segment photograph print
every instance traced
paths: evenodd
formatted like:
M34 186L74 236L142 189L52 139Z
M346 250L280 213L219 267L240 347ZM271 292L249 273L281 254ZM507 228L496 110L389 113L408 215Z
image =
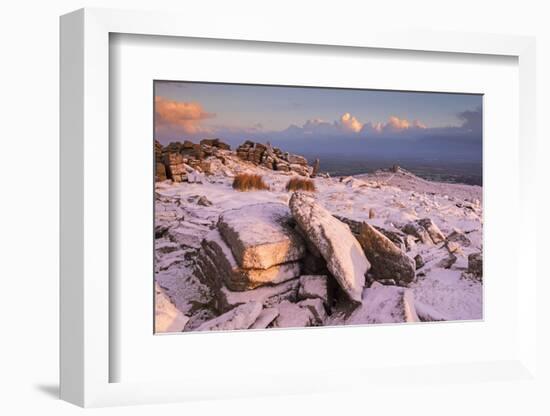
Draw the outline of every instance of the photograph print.
M478 320L483 319L483 166L483 96L479 94L328 88L301 86L258 85L154 80L154 287L154 334L168 333L314 327Z

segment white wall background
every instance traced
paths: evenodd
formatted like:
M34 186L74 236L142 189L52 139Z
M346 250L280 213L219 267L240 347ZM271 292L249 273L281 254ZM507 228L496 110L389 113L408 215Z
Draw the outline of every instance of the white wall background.
M0 203L0 275L2 282L0 309L2 336L0 343L0 413L8 415L25 414L73 414L83 411L56 399L58 378L58 188L58 16L83 6L184 11L191 19L204 19L205 24L245 15L252 19L260 17L281 21L281 31L288 25L302 25L306 31L311 21L324 22L329 33L342 25L433 28L439 30L521 34L538 36L538 108L540 216L548 210L548 166L550 129L545 119L550 113L550 31L548 23L549 12L544 1L463 0L458 2L420 0L336 1L233 1L105 0L72 1L66 0L14 0L3 3L0 15L0 104L1 136L0 159L2 199ZM435 386L429 391L394 387L381 397L371 397L367 390L362 398L341 393L328 396L292 397L200 403L93 410L100 414L148 414L155 412L198 414L296 414L301 411L310 414L390 414L408 411L412 414L547 414L549 405L542 391L500 383L495 385L471 386L465 385ZM548 223L541 221L538 239L539 267L543 267L547 249ZM547 330L544 346L547 354L541 353L541 365L548 369L547 353L550 349ZM550 301L540 306L541 319L548 322ZM549 283L537 288L541 294L549 293ZM411 410L407 404L423 396Z

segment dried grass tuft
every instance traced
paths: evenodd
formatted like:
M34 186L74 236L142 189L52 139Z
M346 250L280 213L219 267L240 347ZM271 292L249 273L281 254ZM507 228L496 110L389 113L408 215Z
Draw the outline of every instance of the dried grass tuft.
M290 179L286 186L286 190L289 191L294 191L301 190L305 191L314 192L317 190L313 181L309 179L295 177Z
M261 175L251 174L239 174L235 176L233 183L233 188L239 191L262 190L269 190L269 186L264 182Z

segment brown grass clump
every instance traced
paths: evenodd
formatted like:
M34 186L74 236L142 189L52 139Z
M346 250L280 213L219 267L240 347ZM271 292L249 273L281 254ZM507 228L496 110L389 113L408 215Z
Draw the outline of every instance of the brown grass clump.
M304 191L315 192L316 190L314 182L311 180L294 177L290 179L286 186L286 190L289 191L303 190Z
M269 190L269 186L264 182L262 176L254 174L239 174L235 176L233 183L233 188L240 191L259 190Z

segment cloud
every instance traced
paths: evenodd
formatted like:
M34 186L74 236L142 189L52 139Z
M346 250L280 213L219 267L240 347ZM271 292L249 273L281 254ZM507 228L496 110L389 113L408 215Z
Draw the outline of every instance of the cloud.
M403 130L407 129L411 127L411 125L409 121L405 119L400 119L399 117L395 116L390 116L387 123L386 124L385 128L387 128L395 130Z
M397 133L409 130L426 129L427 127L425 124L418 120L409 120L404 118L400 118L397 116L393 115L389 117L387 122L375 122L377 123L370 122L365 124L365 128L362 130L366 133L373 133L377 134L388 133Z
M482 114L481 108L466 110L456 114L459 125L440 127L431 127L418 120L403 118L397 115L390 115L386 121L370 121L362 120L348 112L342 112L336 120L330 121L319 118L313 118L300 125L292 124L284 130L269 130L259 121L246 126L232 125L234 126L209 124L205 126L202 121L216 116L205 111L199 103L175 101L161 97L156 97L155 131L158 138L164 143L184 138L195 139L214 135L234 144L240 144L246 137L262 141L300 141L311 146L312 139L318 142L330 140L361 143L366 139L385 141L404 140L412 142L422 139L433 140L459 140L465 139L480 142L481 138Z
M478 108L474 110L469 110L458 113L457 116L462 123L461 127L470 131L482 131L482 113L481 108Z
M200 122L205 119L215 117L215 114L205 112L200 104L195 102L183 102L169 99L158 96L155 99L155 129L157 133L169 131L174 134L181 133L192 135L199 133L209 131L200 125Z
M348 113L343 114L340 119L340 122L342 126L345 130L348 130L356 133L360 132L363 126L364 125L360 122L353 116L348 112Z
M429 128L419 120L410 120L393 115L385 122L363 122L348 112L344 112L339 119L331 123L320 119L312 119L308 120L301 126L292 125L281 133L287 136L311 136L365 137L380 137L402 135L408 131L409 135Z

